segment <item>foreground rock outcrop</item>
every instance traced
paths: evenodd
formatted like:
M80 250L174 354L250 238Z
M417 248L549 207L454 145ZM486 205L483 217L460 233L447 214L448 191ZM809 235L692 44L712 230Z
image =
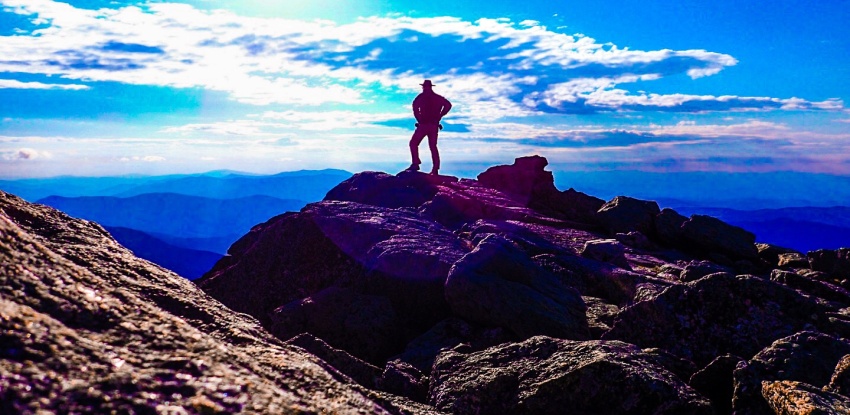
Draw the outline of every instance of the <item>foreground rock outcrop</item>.
M233 312L198 289L193 283L137 257L114 241L104 229L95 223L74 219L45 206L31 204L0 191L0 413L167 413L171 414L210 413L431 413L429 408L362 387L324 361L298 347L290 346L268 334L253 317Z
M232 413L547 414L736 414L846 413L850 400L850 305L846 249L805 254L756 242L754 234L706 216L685 217L654 202L619 196L607 202L571 189L557 190L545 158L534 156L488 169L475 180L415 173L362 172L341 183L322 201L260 223L230 247L229 254L195 284L133 256L94 224L0 193L0 412Z

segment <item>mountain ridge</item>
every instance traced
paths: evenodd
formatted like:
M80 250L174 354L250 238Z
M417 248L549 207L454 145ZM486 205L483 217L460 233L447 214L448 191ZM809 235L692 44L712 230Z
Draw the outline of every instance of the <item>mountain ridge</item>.
M188 279L193 280L198 278L211 268L223 255L214 252L192 249L176 246L146 233L130 228L103 226L117 242L129 249L140 258L148 260L172 271Z
M208 185L229 178L231 182L243 181L249 184L253 183L253 179L272 178L271 184L281 180L315 177L318 181L312 183L319 189L327 187L319 196L308 200L319 200L326 190L352 174L343 170L333 169L303 170L291 172L281 172L270 176L238 173L231 174L224 171L213 171L205 173L152 176L133 175L129 176L93 177L63 176L48 178L0 180L0 189L18 195L28 201L33 201L50 196L76 197L81 196L116 196L123 193L127 196L151 192L139 187L155 182L154 194L165 184L170 186L174 193L216 197L216 193L208 191L204 194L197 194L199 190L194 183L187 187L173 184L173 182L185 179L202 179L202 184ZM254 192L271 196L280 195L260 186L253 186ZM239 183L228 186L225 190L239 187ZM242 186L249 190L252 186ZM252 196L254 193L242 195ZM222 193L226 198L228 193Z
M213 237L245 232L255 224L281 212L300 209L306 202L299 200L283 199L262 195L225 199L217 199L199 196L171 193L148 193L126 197L104 196L91 196L71 198L56 196L40 199L39 203L49 205L85 219L94 220L104 225L129 228L145 232L166 234L174 236L191 237Z

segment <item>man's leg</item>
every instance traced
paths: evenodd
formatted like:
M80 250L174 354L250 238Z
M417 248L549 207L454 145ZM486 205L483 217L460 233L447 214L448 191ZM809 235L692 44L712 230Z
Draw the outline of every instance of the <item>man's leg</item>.
M429 131L428 138L428 142L431 153L433 164L431 174L437 175L440 168L440 159L439 152L437 147L438 131L439 131L437 126L434 126L433 131Z
M418 171L421 163L419 156L418 147L426 135L423 127L417 127L413 134L409 143L410 150L411 154L412 163L408 170Z

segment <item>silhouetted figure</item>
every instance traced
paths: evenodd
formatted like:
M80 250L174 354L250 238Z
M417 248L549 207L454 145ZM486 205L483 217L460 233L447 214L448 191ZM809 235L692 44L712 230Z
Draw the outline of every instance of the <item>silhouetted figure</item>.
M412 165L406 170L413 171L418 171L421 163L418 152L418 146L427 135L433 163L431 175L437 175L440 167L440 160L437 145L438 132L442 129L441 120L451 109L452 105L447 99L433 91L433 85L431 81L426 79L421 85L423 90L414 100L412 104L413 112L417 121L415 130L409 143L412 159Z

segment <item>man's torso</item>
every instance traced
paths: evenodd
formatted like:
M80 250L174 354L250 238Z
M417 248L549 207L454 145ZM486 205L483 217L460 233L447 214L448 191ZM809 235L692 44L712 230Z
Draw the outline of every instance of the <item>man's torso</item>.
M444 97L432 92L431 93L423 92L416 97L413 103L414 108L420 116L419 118L420 122L429 123L438 123L442 115L443 108L446 106L447 101Z

